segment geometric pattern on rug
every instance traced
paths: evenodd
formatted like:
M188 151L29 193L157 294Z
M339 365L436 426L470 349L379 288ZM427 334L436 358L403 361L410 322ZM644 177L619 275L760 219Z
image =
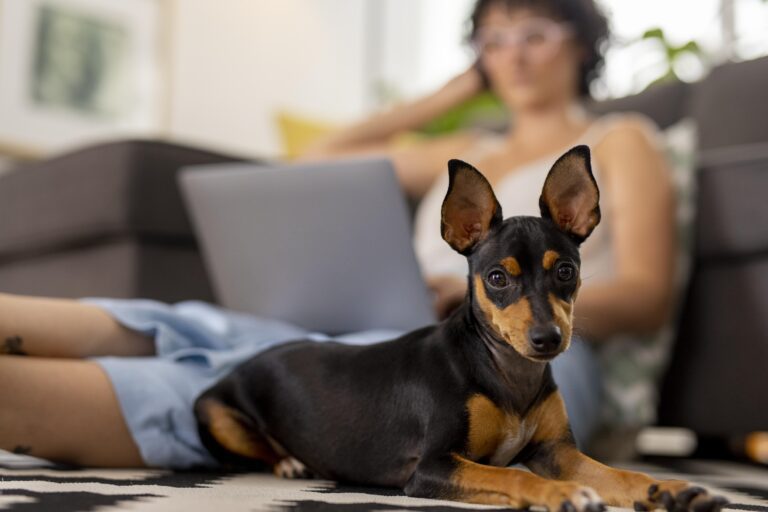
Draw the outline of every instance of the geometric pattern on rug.
M447 501L410 498L398 490L349 486L321 480L290 480L263 473L175 472L160 470L94 469L71 468L42 463L38 460L0 453L0 510L39 512L63 512L86 511L112 512L131 511L141 512L180 511L248 512L255 511L298 512L426 511L431 512L459 512L471 510L492 510L500 508ZM760 467L720 461L681 461L663 463L622 465L622 467L647 472L661 478L677 478L689 480L729 499L727 509L760 512L768 512L768 470ZM622 509L608 508L615 512Z

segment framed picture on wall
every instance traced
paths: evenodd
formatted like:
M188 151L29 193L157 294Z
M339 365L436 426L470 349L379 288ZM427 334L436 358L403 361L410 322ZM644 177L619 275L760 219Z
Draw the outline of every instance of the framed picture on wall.
M161 0L133 0L129 2L109 0L0 0L0 150L43 155L77 146L120 137L157 135L163 128L164 83L162 70L165 66Z

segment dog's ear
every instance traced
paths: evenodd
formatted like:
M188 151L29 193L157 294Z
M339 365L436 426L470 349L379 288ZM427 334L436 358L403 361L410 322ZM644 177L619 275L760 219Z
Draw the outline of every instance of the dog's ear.
M449 184L447 193L442 205L441 216L441 233L444 240L455 250L464 255L471 253L477 243L485 238L491 229L502 221L502 215L501 208L494 194L490 184L478 170L463 161L453 159L448 162L449 176Z
M600 221L601 215L599 205L599 191L591 170L590 151L587 146L581 145L573 148L559 158L549 172L544 184L539 204L542 217L553 221L559 229L569 235L577 244L581 244L591 233Z

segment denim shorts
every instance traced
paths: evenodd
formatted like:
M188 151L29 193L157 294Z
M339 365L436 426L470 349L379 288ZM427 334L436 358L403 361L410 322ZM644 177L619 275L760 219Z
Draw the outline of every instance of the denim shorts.
M197 467L216 467L217 462L203 446L198 435L193 410L194 401L206 389L222 378L236 366L258 353L277 345L298 339L310 339L319 342L332 340L350 344L364 345L391 339L404 333L391 330L370 330L333 337L321 333L308 331L288 323L227 310L207 303L190 301L170 305L154 301L87 298L82 301L102 308L123 326L150 336L155 340L156 355L148 357L98 357L92 359L101 366L111 381L126 423L145 463L151 467L182 469ZM563 395L577 440L583 439L594 429L600 406L600 378L596 361L587 345L574 339L570 349L553 361L553 373Z

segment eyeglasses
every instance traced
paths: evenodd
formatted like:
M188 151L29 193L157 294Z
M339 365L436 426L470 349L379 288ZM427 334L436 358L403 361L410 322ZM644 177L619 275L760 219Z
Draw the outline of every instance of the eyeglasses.
M563 41L575 33L568 23L559 23L545 18L528 20L524 24L514 27L488 27L480 28L471 41L471 45L477 54L489 54L496 51L517 46L538 57L546 57L556 50Z

